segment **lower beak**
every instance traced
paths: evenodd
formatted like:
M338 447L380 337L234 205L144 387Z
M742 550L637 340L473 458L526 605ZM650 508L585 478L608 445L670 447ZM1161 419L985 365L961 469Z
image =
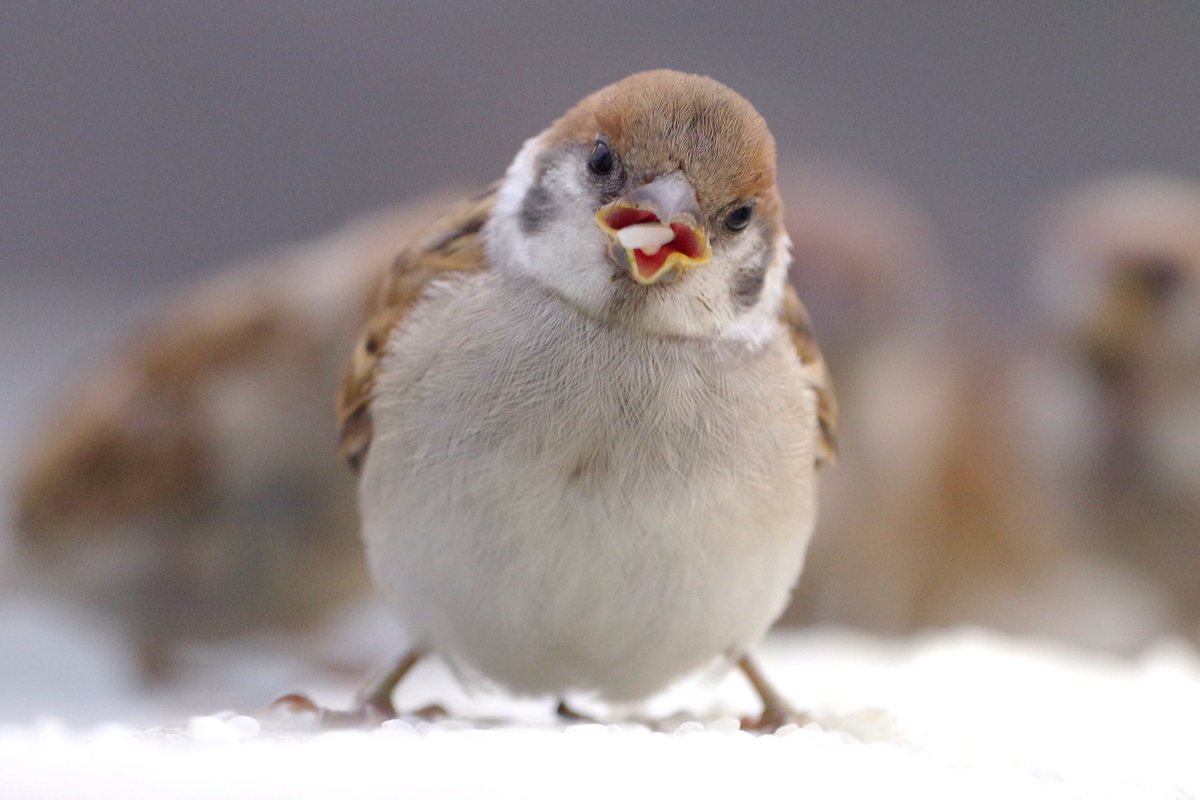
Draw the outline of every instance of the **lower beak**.
M693 187L680 170L657 178L599 209L596 214L597 223L610 238L609 255L618 265L628 268L631 276L638 284L649 285L655 283L668 274L676 276L711 259L711 250L705 231L699 222L700 212Z

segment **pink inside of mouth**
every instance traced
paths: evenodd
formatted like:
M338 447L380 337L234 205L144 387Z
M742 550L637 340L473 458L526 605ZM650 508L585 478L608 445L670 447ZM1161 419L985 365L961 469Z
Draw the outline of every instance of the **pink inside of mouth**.
M652 257L640 249L633 250L637 271L644 278L649 279L659 272L671 253L679 252L690 258L699 258L701 251L700 239L690 226L677 222L670 224L676 239L662 246ZM614 231L637 224L660 222L658 216L649 210L626 207L614 209L604 220Z
M629 207L619 207L610 212L605 219L608 226L616 231L634 224L653 223L659 221L657 215L647 210Z
M690 258L697 258L700 254L700 244L699 239L694 230L682 223L672 223L671 228L675 235L675 239L662 247L652 257L639 248L634 251L635 260L639 274L644 278L648 279L655 275L662 267L672 252L678 252Z

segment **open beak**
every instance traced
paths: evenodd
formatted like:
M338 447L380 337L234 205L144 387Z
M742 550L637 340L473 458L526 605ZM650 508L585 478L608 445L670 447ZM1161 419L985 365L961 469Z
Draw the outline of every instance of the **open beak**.
M643 285L653 284L669 272L678 275L711 259L711 249L705 232L699 221L700 212L694 190L681 171L663 175L599 209L596 214L597 223L610 238L609 255L620 266L627 266L633 279Z

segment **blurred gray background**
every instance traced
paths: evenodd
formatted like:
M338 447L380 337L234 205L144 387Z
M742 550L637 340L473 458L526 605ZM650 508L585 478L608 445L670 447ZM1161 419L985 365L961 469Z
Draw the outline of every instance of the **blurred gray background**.
M502 4L301 1L68 3L10 0L0 5L0 365L5 371L0 406L0 445L18 438L49 389L64 384L67 370L105 347L119 327L144 313L150 301L229 258L323 231L352 214L451 180L483 182L498 176L521 142L586 93L634 70L664 65L713 75L746 95L768 119L784 153L832 157L882 173L914 194L936 222L952 263L989 307L1010 320L1023 319L1020 278L1026 255L1021 225L1033 203L1066 185L1116 171L1151 169L1200 177L1200 5L1193 3L730 3L571 2Z

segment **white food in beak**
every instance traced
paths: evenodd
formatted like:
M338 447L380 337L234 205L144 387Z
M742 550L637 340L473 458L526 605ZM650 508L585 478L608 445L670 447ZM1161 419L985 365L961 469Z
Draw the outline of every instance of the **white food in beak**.
M675 233L669 225L658 223L640 223L625 227L617 231L617 237L623 247L627 250L640 249L647 256L654 256L665 245L675 239Z

